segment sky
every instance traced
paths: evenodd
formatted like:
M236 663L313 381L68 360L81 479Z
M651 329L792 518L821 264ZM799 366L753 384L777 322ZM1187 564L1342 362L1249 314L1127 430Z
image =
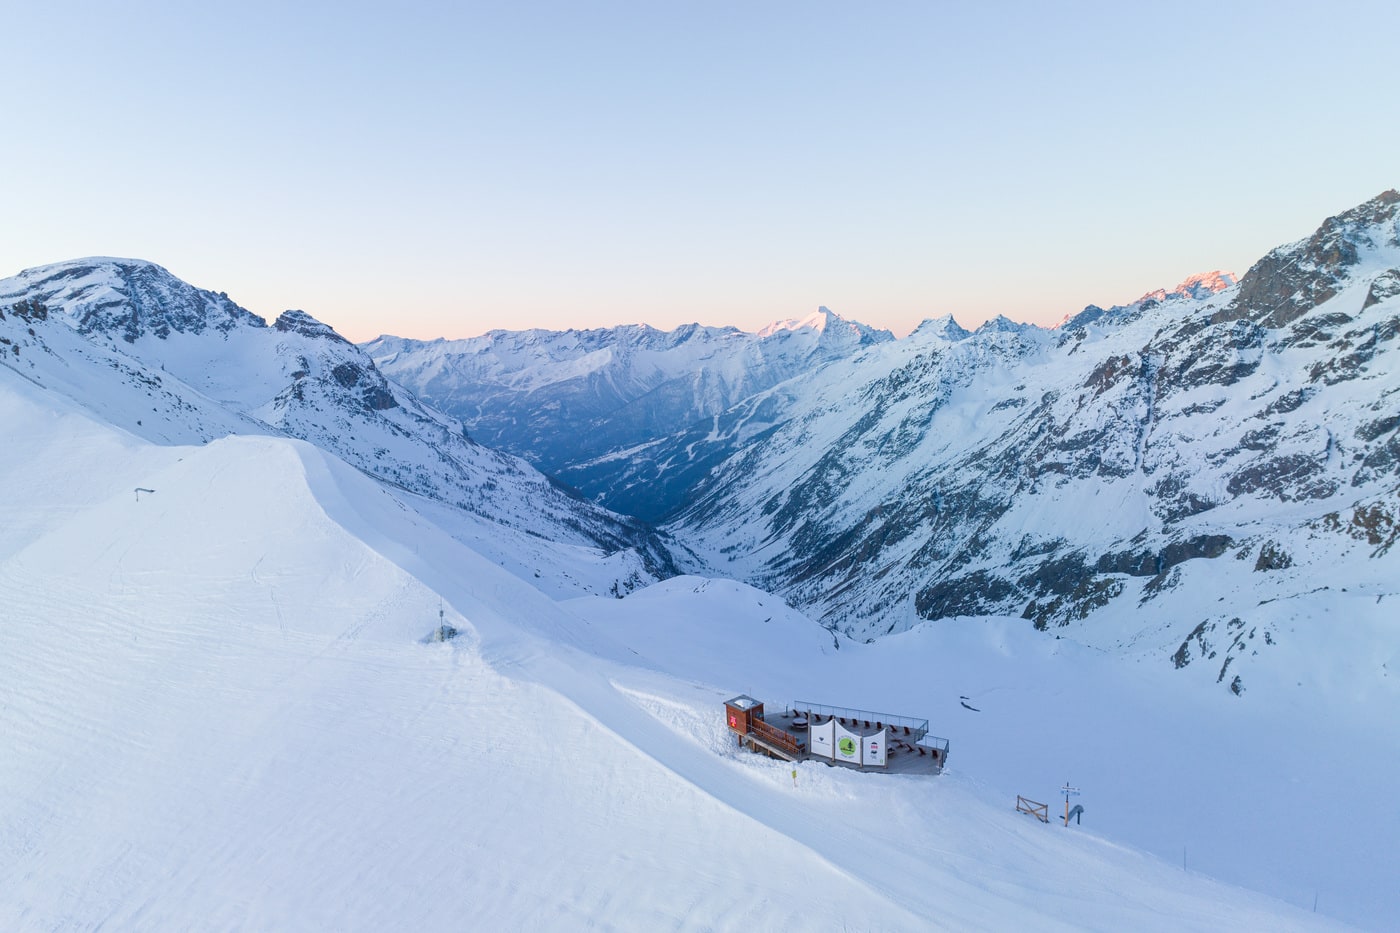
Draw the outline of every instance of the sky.
M665 329L693 321L752 329L825 307L900 335L945 312L970 327L994 315L1052 325L1087 304L1113 305L1217 267L1240 274L1272 247L1306 236L1325 218L1400 184L1400 113L1389 37L1400 29L1400 5L1389 3L1112 4L732 2L293 3L135 3L6 3L5 81L0 82L0 274L92 254L146 259L267 317L299 307L358 342L385 333L419 338L476 336L490 329L597 327L641 322Z

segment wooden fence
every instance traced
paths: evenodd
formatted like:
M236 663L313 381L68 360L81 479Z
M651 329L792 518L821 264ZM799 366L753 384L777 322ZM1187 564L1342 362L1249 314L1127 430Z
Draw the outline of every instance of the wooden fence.
M1048 805L1044 803L1039 803L1026 799L1018 794L1016 809L1019 812L1023 812L1034 816L1042 822L1048 823Z

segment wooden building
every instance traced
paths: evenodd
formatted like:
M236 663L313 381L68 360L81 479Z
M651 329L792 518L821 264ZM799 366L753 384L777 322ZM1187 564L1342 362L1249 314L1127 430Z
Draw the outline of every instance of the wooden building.
M793 762L815 757L837 764L902 773L941 773L947 761L949 741L928 734L929 720L800 701L774 714L769 722L763 703L747 695L740 695L725 702L726 725L741 747Z
M790 761L799 761L805 757L805 749L800 740L785 730L769 724L765 720L763 703L744 694L725 702L727 727L737 736L738 744L751 750Z
M727 725L730 730L741 736L746 735L752 731L752 721L764 719L764 706L762 702L746 695L741 695L725 702Z

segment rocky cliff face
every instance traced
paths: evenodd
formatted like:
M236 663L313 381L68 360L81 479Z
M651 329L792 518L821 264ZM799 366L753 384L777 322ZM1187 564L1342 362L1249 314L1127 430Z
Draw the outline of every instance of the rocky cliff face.
M193 288L152 263L94 258L33 269L0 283L0 337L10 351L6 365L134 432L161 443L203 443L230 432L280 432L318 445L378 479L519 532L571 546L633 552L635 559L620 587L671 573L671 557L660 537L643 523L577 499L519 459L481 446L467 437L459 421L433 409L384 377L367 354L303 311L285 311L272 326L221 295Z
M1143 644L1182 667L1206 659L1227 688L1243 691L1243 659L1271 649L1310 593L1333 585L1366 592L1397 569L1391 551L1400 508L1400 373L1394 355L1400 335L1400 242L1394 191L1327 221L1312 237L1266 256L1233 288L1086 311L1059 330L986 328L972 335L947 327L920 332L865 357L789 383L783 421L718 467L671 529L711 566L779 591L838 629L870 638L927 620L978 614L1015 614L1047 632L1073 626L1077 637L1104 645Z
M1395 221L1400 203L1400 193L1392 189L1363 204L1327 220L1308 238L1273 250L1254 265L1242 279L1235 299L1215 316L1216 321L1246 318L1270 329L1285 326L1335 296L1344 284L1362 274L1383 272L1395 262L1395 250L1400 247Z

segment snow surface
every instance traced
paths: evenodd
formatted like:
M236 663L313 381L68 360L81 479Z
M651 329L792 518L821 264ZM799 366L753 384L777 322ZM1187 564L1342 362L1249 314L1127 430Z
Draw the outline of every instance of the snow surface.
M437 524L415 496L384 486L308 443L270 436L228 436L201 446L159 446L98 422L69 402L0 367L0 701L7 739L0 772L0 929L119 929L937 929L1334 929L1336 922L1115 842L1127 817L1103 767L1133 735L1174 717L1180 729L1211 729L1207 753L1228 749L1235 727L1084 651L992 623L960 636L929 627L868 647L837 641L775 598L736 583L678 578L626 598L558 602ZM742 689L778 707L792 696L927 716L952 743L952 770L938 779L868 775L808 762L796 768L736 751L722 727L720 702ZM1067 830L1014 813L1008 788L1051 803L1061 779L1083 785L1086 825ZM1224 831L1254 832L1248 797L1223 793L1187 802L1144 789L1133 807L1214 806ZM1249 741L1239 765L1157 757L1166 782L1208 765L1256 781ZM1059 650L1058 674L1025 688L1020 675ZM1380 928L1390 915L1353 900L1350 917ZM427 641L440 614L463 634L446 644ZM949 701L961 690L985 709L956 719ZM1389 847L1369 852L1378 874L1394 876ZM1079 752L1048 760L1052 736ZM1289 893L1306 907L1313 891ZM1074 774L1049 770L1078 760Z

